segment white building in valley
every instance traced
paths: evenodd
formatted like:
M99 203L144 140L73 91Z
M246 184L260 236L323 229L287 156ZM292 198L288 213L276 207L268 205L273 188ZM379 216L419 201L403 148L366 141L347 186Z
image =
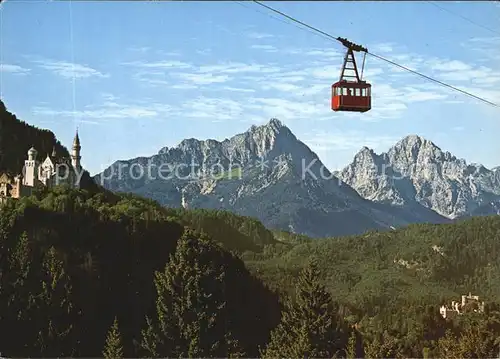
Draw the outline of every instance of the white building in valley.
M480 301L478 296L474 296L470 293L467 295L462 295L461 302L456 301L452 301L450 306L442 305L440 308L440 314L445 318L452 318L463 313L468 309L468 308L474 312L480 312L480 313L484 312L485 303Z

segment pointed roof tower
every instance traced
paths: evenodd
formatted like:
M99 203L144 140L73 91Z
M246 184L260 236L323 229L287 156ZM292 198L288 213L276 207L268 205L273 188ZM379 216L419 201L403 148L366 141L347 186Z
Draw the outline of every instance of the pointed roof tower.
M80 141L78 133L78 129L77 127L75 137L73 142L71 158L73 168L77 169L81 167L80 162L81 158L80 151L81 150Z
M76 147L80 147L80 141L78 133L78 127L76 130L76 134L73 142L73 146L74 148Z

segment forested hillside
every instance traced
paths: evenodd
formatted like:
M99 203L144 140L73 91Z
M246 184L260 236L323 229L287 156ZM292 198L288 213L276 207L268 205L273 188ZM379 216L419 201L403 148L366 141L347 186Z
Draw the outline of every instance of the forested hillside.
M38 152L38 160L44 161L46 154L51 154L55 146L56 159L69 158L69 151L56 138L53 132L30 125L18 119L15 115L8 111L0 98L0 173L8 173L11 175L16 175L21 173L26 159L28 150L33 146ZM97 187L87 171L85 171L81 180L81 186L88 189L97 190Z
M277 352L292 357L303 355L377 358L384 357L451 357L492 356L498 348L499 320L495 304L499 295L499 266L495 260L499 244L500 218L478 218L451 225L415 225L399 231L367 234L363 236L314 240L282 232L273 234L251 218L238 217L224 212L167 210L152 201L129 195L118 195L107 192L95 193L57 188L20 200L11 200L2 210L0 218L0 346L3 356L83 356L134 357L178 356L187 357L275 357ZM441 318L437 309L441 301L455 300L470 291L487 300L487 314L464 314L459 321L448 322Z
M0 98L0 173L4 172L8 172L15 175L19 173L23 167L27 154L28 149L32 147L36 148L40 155L45 157L47 154L51 154L54 146L59 157L69 157L68 151L60 142L56 140L55 136L50 130L43 130L28 124L20 120L13 114L8 111Z
M175 273L187 271L174 280L187 280L193 291L185 293L187 301L205 301L207 307L194 305L200 316L218 314L216 319L223 328L217 328L219 342L229 331L239 344L239 348L249 355L257 355L257 347L266 343L269 331L279 320L279 309L276 295L268 290L245 269L243 262L204 236L185 229L156 204L130 197L125 198L106 193L93 195L85 191L72 191L61 188L34 197L12 200L0 212L0 262L1 270L0 303L2 316L0 322L0 351L6 356L100 356L107 331L116 317L120 325L125 355L134 356L142 352L135 343L141 336L141 330L146 328L146 316L155 317L155 285L160 286L166 278L163 273L168 263ZM190 325L194 326L201 318L192 318ZM170 262L176 246L181 247ZM201 274L200 282L192 283ZM204 297L200 290L213 297ZM225 306L219 309L219 304L224 302Z
M296 245L289 249L289 245L276 245L268 247L263 254L246 254L245 259L248 266L267 275L270 283L275 284L287 280L281 277L280 273L291 273L302 268L309 258L317 258L328 285L337 298L377 312L382 309L397 307L403 302L411 301L421 303L438 304L443 300L452 296L456 297L470 291L491 299L500 298L500 264L497 259L500 252L500 216L474 218L453 224L431 225L425 224L411 225L404 229L388 232L369 232L361 236L344 237L321 239L305 239L295 240Z

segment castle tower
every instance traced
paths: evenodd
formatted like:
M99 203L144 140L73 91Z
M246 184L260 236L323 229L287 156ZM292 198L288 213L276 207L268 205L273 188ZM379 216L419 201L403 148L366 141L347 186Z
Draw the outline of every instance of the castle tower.
M72 167L78 170L81 168L80 159L81 161L80 149L81 151L80 140L78 135L78 131L77 129L76 134L73 143L71 158L72 160Z
M36 158L37 154L37 150L33 147L28 150L28 158L25 162L23 181L23 185L33 187L38 177L38 166L39 164Z

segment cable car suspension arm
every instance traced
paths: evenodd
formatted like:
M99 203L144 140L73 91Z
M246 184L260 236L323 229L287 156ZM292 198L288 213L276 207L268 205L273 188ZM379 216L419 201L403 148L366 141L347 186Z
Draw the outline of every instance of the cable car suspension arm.
M344 38L338 37L337 40L341 42L347 49L346 55L345 55L340 77L339 81L348 81L348 79L355 79L354 81L358 83L362 81L362 76L364 69L366 54L368 50L364 47L360 45L355 44ZM359 75L354 54L354 51L360 52L364 52L363 65L362 64L361 76ZM352 71L351 75L346 74L346 70ZM352 65L352 67L348 67L348 63ZM352 73L354 71L354 76Z
M363 56L363 60L361 72L360 79L361 81L363 77L363 75L365 65L366 55L366 51Z

